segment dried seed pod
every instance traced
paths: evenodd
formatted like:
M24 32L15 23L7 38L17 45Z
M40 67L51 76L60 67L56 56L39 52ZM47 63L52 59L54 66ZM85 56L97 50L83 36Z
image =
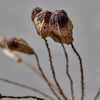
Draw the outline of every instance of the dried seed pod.
M7 41L5 37L1 36L0 37L0 47L5 48L6 47Z
M57 42L69 44L72 43L73 39L72 34L73 25L71 21L67 15L67 13L63 10L57 10L53 12L50 18L49 25L50 28L52 32L51 37Z
M0 46L2 49L4 53L5 54L10 58L18 62L22 61L21 60L21 57L20 56L17 52L12 50L8 48L7 43L7 41L5 37L1 36L0 37Z
M33 49L29 46L27 42L20 38L14 37L12 38L7 41L7 46L8 44L9 49L17 51L28 54L34 54L35 53Z
M40 13L35 13L35 15L34 14L35 11L32 12L32 20L34 24L38 34L39 34L41 37L44 38L50 35L49 34L50 34L50 28L49 28L49 19L50 19L51 13L50 11L47 11L47 10L42 10ZM34 17L35 16L35 17Z

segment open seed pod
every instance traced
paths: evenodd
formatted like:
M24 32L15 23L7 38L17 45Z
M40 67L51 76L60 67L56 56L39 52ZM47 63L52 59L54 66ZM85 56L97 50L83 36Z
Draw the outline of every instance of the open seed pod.
M49 25L49 21L51 14L51 12L46 10L41 10L41 8L34 8L32 12L32 17L31 17L36 29L38 34L43 38L47 37L48 35L49 37L50 31Z
M38 7L37 7L33 9L31 17L32 21L33 21L36 15L42 11L42 9Z
M51 30L52 34L50 35L53 39L54 40L57 42L69 44L72 43L73 39L72 34L73 25L71 21L67 15L67 13L63 10L57 10L53 12L50 18L49 25L49 26Z
M8 48L12 50L24 53L29 54L34 54L35 53L33 49L29 46L27 42L20 38L14 37L10 39L7 41Z

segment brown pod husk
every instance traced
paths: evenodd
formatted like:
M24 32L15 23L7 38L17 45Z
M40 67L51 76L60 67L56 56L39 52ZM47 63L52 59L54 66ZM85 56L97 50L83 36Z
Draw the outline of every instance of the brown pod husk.
M51 14L51 12L46 10L42 10L41 12L36 14L36 15L33 16L34 13L32 13L32 17L33 15L32 20L34 24L38 34L43 38L47 37L48 35L49 37L50 31L51 33L49 26L49 21ZM34 12L34 11L33 10L33 12ZM34 18L34 16L35 16L35 17Z
M63 10L57 10L53 12L50 18L49 25L50 28L52 32L52 34L50 35L53 39L54 40L57 42L69 44L72 43L73 39L72 34L73 25L71 21L67 15L67 13Z
M24 53L29 54L34 54L35 53L33 49L29 46L27 42L20 38L14 37L12 38L7 41L7 46L8 44L9 49L13 50Z

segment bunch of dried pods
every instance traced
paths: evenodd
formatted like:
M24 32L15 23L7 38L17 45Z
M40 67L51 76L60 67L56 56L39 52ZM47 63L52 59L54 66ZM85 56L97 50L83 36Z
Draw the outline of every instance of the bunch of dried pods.
M68 57L67 53L63 44L67 44L67 45L71 44L73 50L76 54L78 57L80 63L81 81L81 93L82 91L81 100L85 99L84 98L84 76L82 62L81 58L79 54L76 50L72 42L73 42L73 36L72 38L73 31L72 33L73 27L73 25L67 14L64 10L56 10L53 12L47 11L49 10L44 10L38 7L37 7L33 9L31 18L35 26L37 32L45 41L46 46L48 51L50 64L51 68L51 69L55 83L54 85L49 81L42 70L41 66L40 66L38 57L35 51L30 47L26 41L20 38L16 37L14 37L8 40L7 41L4 37L0 36L0 47L1 47L7 51L6 53L9 52L10 56L13 55L14 57L13 56L14 60L16 57L18 61L21 61L22 59L17 52L20 52L33 55L34 54L36 58L38 66L40 72L37 71L42 78L46 81L51 90L58 99L59 100L61 100L60 96L54 91L54 88L58 91L64 100L68 100L67 95L66 97L64 93L60 86L58 81L57 81L55 72L54 67L52 61L52 59L50 49L48 43L46 39L46 37L50 37L55 41L59 43L61 43L62 46L65 54L66 60L66 73L69 79L70 83L72 99L72 100L76 99L74 98L73 81L69 73L68 64ZM30 66L29 63L28 65Z
M52 12L45 10L42 9L38 7L37 7L33 9L32 13L32 17L31 17L34 24L36 28L37 32L42 38L47 38L45 37L50 36L53 40L57 41L56 42L69 44L72 43L73 39L72 34L73 25L67 14L64 10L57 10L53 12Z

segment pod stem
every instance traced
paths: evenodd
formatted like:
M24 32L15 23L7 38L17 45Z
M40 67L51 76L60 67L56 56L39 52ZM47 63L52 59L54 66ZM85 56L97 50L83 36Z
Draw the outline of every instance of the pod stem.
M44 79L48 85L53 94L59 99L57 100L61 100L59 96L57 94L53 89L53 88L51 84L48 80L43 71L40 65L39 59L37 54L36 53L34 54L37 62L38 67Z
M0 99L6 98L13 99L26 99L30 98L38 100L46 100L48 99L39 98L41 97L31 96L8 96L2 95L1 94Z
M95 96L94 100L97 100L100 94L100 88L97 92L96 96Z
M49 46L49 45L46 39L44 39L46 47L48 51L49 60L52 73L53 77L54 80L59 90L59 92L64 99L64 100L68 100L66 96L64 95L63 91L60 86L56 78L56 74L54 68L52 60L51 52Z
M46 94L41 91L29 86L16 82L10 80L0 77L0 81L2 81L13 85L21 87L27 89L34 91L44 96L45 97L50 98L48 99L55 100L53 98Z
M71 46L74 52L77 56L79 60L80 66L81 79L81 91L82 95L81 96L81 100L84 100L84 72L83 68L82 61L81 57L75 48L72 42L71 45Z
M43 79L44 79L44 78L39 69L38 69L31 64L25 60L21 58L22 63L23 63L28 67L31 69L39 76ZM56 85L53 83L48 79L49 82L56 91L59 92L59 91Z
M70 82L70 86L71 90L72 100L75 100L74 95L74 94L73 81L69 72L69 66L68 61L69 63L67 51L66 50L64 44L61 44L62 47L65 55L66 63L66 75L67 75Z

